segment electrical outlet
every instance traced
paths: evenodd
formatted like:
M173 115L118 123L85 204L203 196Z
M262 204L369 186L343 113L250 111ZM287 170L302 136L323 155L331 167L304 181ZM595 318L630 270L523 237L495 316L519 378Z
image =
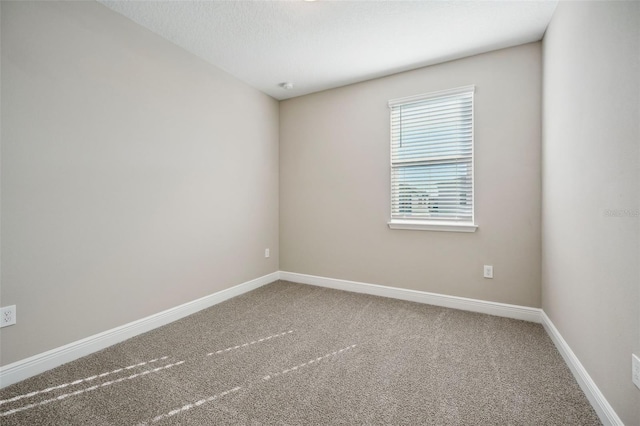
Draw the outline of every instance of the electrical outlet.
M636 387L640 388L640 359L637 355L633 354L632 355L632 381L636 386Z
M266 248L265 251L265 258L269 258L270 256L270 252L269 248Z
M484 278L487 278L492 279L493 277L493 266L491 265L484 265Z
M9 306L0 308L0 327L10 326L16 324L16 305Z

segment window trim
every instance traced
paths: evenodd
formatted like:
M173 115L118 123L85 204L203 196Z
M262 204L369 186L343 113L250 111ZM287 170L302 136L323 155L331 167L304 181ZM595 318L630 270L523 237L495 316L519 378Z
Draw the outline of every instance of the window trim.
M471 165L472 169L471 190L473 203L472 210L471 221L447 221L420 219L393 218L392 213L393 209L392 204L392 198L390 198L389 211L389 215L390 219L388 223L389 228L395 230L411 230L434 231L457 232L475 232L478 227L475 221L475 112L475 85L468 85L450 89L443 90L416 95L393 99L388 101L388 106L390 110L396 106L408 103L471 92L472 96L472 117L471 136L472 140L471 149ZM389 176L390 190L390 197L393 190L393 183L391 175L392 171L392 129L390 120L389 136L390 146Z
M457 222L431 221L419 220L397 219L393 219L388 222L389 228L396 230L411 230L434 231L457 232L475 232L479 226L469 222Z

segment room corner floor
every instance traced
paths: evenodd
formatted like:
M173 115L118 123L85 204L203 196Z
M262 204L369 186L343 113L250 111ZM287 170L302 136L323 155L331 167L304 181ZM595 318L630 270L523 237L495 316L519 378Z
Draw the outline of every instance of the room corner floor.
M98 425L315 424L554 425L599 425L598 417L540 324L414 303L278 281L168 325L0 390L0 423L4 425Z

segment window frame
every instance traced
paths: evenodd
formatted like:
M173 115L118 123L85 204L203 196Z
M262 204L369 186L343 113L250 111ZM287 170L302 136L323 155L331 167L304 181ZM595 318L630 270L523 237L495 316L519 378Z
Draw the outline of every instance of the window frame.
M475 232L478 227L475 222L475 134L474 130L475 126L475 85L469 85L460 87L389 100L388 103L389 111L389 142L390 152L389 163L390 201L389 206L390 208L388 225L390 229L411 230L444 231L449 232ZM418 218L414 219L393 217L393 187L394 183L393 170L393 108L404 104L408 104L426 100L463 94L471 93L471 195L472 200L471 211L471 221L464 221L430 220L427 218Z

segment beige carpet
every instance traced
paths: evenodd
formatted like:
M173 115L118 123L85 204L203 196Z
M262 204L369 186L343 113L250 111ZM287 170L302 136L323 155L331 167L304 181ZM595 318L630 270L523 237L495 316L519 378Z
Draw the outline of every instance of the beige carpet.
M0 391L0 425L126 425L297 424L572 425L595 425L601 423L542 327L533 323L280 281L233 299L176 322L9 387Z

